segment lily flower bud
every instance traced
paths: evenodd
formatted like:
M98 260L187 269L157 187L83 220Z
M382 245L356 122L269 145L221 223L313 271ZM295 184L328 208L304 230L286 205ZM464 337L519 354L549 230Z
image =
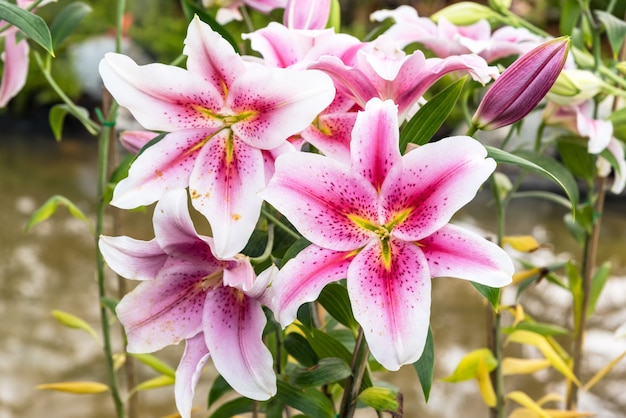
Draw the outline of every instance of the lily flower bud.
M324 29L327 24L331 10L331 0L288 0L286 6L283 20L285 26L291 29L314 30Z
M472 125L474 129L490 130L513 124L520 120L533 110L554 84L565 64L570 44L570 37L561 37L546 42L533 49L518 59L500 75L485 95L472 119Z

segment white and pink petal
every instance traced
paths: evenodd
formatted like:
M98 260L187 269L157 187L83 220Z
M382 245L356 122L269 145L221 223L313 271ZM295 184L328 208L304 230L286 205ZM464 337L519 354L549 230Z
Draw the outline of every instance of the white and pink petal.
M467 280L493 287L502 287L511 283L514 267L510 256L499 246L475 233L454 225L448 224L419 242L420 247L426 257L432 277L453 277Z
M375 188L364 178L351 172L349 167L327 157L309 153L288 153L280 156L276 161L276 171L267 188L261 193L261 197L278 209L296 228L303 236L316 245L338 251L350 251L359 248L372 238L372 233L353 221L357 219L374 223L378 221L377 210L377 202L378 196Z
M246 397L257 400L266 400L276 394L276 379L273 367L272 355L263 343L262 336L264 327L266 323L266 317L259 301L244 295L237 289L229 287L221 287L209 292L203 315L203 326L205 341L217 370L232 387L236 391Z
M190 418L191 416L193 398L197 384L203 369L210 356L204 340L204 334L201 332L191 338L187 339L184 353L176 370L175 383L175 400L177 408L181 418Z
M426 260L421 250L413 243L396 240L387 241L388 248L384 249L381 241L373 241L356 255L348 269L347 287L355 318L363 329L364 335L374 358L388 370L397 371L402 365L413 363L419 359L423 351L429 326L431 297L431 279Z
M189 187L192 205L205 216L211 225L215 254L218 258L231 258L241 251L247 243L259 218L262 200L257 194L266 186L264 159L261 151L225 133L221 133L205 145L198 154L189 181Z
M204 287L203 278L216 271L208 271L195 264L170 258L157 277L153 280L143 282L121 300L116 308L117 315L126 332L128 341L127 350L133 353L146 353L153 352L169 345L174 345L197 334L202 328L202 311L205 304L206 294Z
M269 299L268 305L281 325L285 327L294 321L299 307L305 303L315 301L323 289L329 283L346 278L349 264L355 254L348 252L330 250L313 245L309 245L295 257L287 262L276 275L272 281L272 286L268 289Z
M124 236L117 237L101 236L98 243L101 252L106 262L111 269L124 278L135 280L150 280L156 278L160 270L164 265L167 260L168 256L164 253L156 239L148 241L138 240Z
M144 151L132 164L129 171L128 177L119 182L114 191L111 204L122 209L129 209L150 204L161 198L165 192L170 190L185 189L189 184L189 177L199 150L213 132L201 129L199 130L184 130L170 133L161 140Z

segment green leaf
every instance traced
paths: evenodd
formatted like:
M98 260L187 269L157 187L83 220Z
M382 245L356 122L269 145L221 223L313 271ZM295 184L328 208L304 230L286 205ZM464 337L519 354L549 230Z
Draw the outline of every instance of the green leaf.
M613 127L613 136L623 141L626 141L626 106L617 110L611 114L608 118L612 123Z
M588 307L587 312L587 316L590 317L595 312L595 308L598 300L607 281L610 275L611 267L611 263L607 261L600 266L595 273L592 279Z
M467 76L454 82L427 102L408 122L404 128L400 131L400 151L405 151L408 144L411 143L418 145L426 144L441 127L456 104L463 89Z
M297 333L293 332L288 334L287 334L283 341L283 345L287 352L301 364L306 367L310 367L315 365L319 362L319 358L305 337Z
M175 370L167 364L160 359L155 356L151 354L135 353L127 353L162 375L170 377L175 379Z
M50 198L39 208L32 214L25 227L26 232L30 231L34 226L46 220L55 213L59 206L66 206L71 215L78 219L86 222L91 225L88 219L81 210L68 199L59 195L55 195Z
M203 8L198 5L192 0L184 0L182 3L185 13L190 20L196 15L204 22L210 26L214 31L218 33L229 43L230 43L236 53L240 54L239 48L236 41L230 33L220 24Z
M0 0L0 20L3 20L15 26L26 36L34 41L44 48L50 55L54 56L52 41L50 32L45 22L41 17L5 0Z
M318 391L313 389L298 389L281 380L277 380L277 392L276 397L289 406L298 410L310 417L321 418L332 418L335 416L333 404L325 395Z
M472 351L464 356L460 361L453 373L442 380L446 382L458 382L477 378L479 371L478 367L480 362L483 361L486 366L488 371L494 370L497 366L498 362L491 351L487 348L483 348Z
M626 22L609 13L599 10L595 10L594 13L604 26L606 30L606 34L613 53L613 57L617 58L623 43L626 36Z
M174 385L175 381L174 377L169 376L165 375L161 375L154 378L145 381L139 384L132 389L131 393L135 392L148 390L160 388L162 387Z
M245 247L241 252L241 253L246 255L250 257L257 257L263 254L266 248L267 244L268 236L267 232L259 229L255 229L252 234L248 242Z
M254 411L255 401L251 399L245 398L237 398L222 405L210 415L210 418L230 418L236 415Z
M299 325L300 329L305 333L307 340L320 358L334 357L339 358L346 362L348 364L350 364L352 360L352 354L339 340L324 332L315 328L309 328ZM367 372L363 377L362 388L364 388L372 386L372 380Z
M348 364L343 360L336 358L322 358L317 365L310 367L297 367L290 373L290 382L299 387L305 388L308 387L316 387L336 382L344 379L351 375L351 370Z
M284 266L289 260L293 258L301 251L307 247L312 243L304 238L301 238L294 243L293 243L285 253L282 259L282 266Z
M577 22L581 12L580 8L580 4L579 0L562 0L561 5L561 14L559 24L560 34L571 34Z
M470 282L476 290L488 300L494 309L494 310L498 310L498 306L500 297L500 289L480 284L475 282Z
M575 180L572 174L562 165L555 160L549 157L531 152L525 151L520 151L515 155L491 146L486 146L489 157L493 158L496 162L512 164L553 181L563 189L573 206L577 205L579 198L579 191Z
M434 348L434 340L432 334L432 329L429 325L429 328L425 345L424 350L419 360L412 364L418 376L426 402L428 402L434 376L435 353Z
M331 283L324 288L318 298L318 302L324 307L328 313L340 323L344 325L353 331L357 330L358 324L354 317L350 301L346 287L336 283Z
M101 305L105 307L115 316L116 314L116 309L118 302L119 304L119 299L108 296L107 296L100 298Z
M81 120L80 116L76 115L74 111L71 107L66 104L56 104L50 109L49 114L49 124L57 141L60 141L62 137L63 125L65 118L68 113L76 116L78 120ZM82 107L76 106L77 111L81 113L82 117L89 118L89 113L87 109Z
M503 332L507 333L511 333L515 331L520 330L530 331L540 335L546 336L563 335L567 335L571 332L567 329L556 325L545 323L529 322L523 321L525 322L521 322L514 327L508 328L503 328Z
M595 176L596 171L595 158L587 151L586 144L586 140L584 145L580 142L563 138L557 141L557 148L563 162L573 175L574 175L588 181L592 181Z
M100 345L102 344L98 335L90 325L82 319L70 313L59 310L53 310L51 313L54 318L59 322L65 326L71 328L75 329L79 329L85 331L93 337L96 342Z
M208 407L212 406L215 402L225 394L234 390L232 388L229 384L220 374L215 379L210 389L208 396Z
M82 20L86 15L92 12L92 8L87 4L80 2L73 2L68 5L56 15L50 27L52 44L54 48L58 48L67 37L71 35Z
M362 391L358 396L358 400L362 402L366 405L378 411L390 412L393 417L402 417L402 411L401 394L396 391L389 388L379 387L370 387Z

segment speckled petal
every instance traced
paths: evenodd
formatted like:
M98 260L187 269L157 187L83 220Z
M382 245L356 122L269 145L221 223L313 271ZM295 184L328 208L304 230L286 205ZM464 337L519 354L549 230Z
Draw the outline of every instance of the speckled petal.
M175 382L175 400L178 411L182 418L191 418L192 402L196 387L204 366L209 358L209 353L205 343L204 333L199 333L195 336L186 340L185 350L176 371Z
M314 119L321 112L333 101L335 89L331 80L327 75L319 71L302 71L259 66L241 75L234 83L226 102L234 114L239 115L251 112L251 116L236 123L232 127L235 136L250 145L262 149L271 149L280 146L287 138L305 129Z
M501 248L495 244L476 234L460 227L448 224L428 237L420 241L421 248L427 259L432 277L445 276L469 280L492 287L502 287L511 283L514 267L510 256Z
M381 190L381 216L387 223L405 211L410 210L408 216L393 229L392 235L406 241L417 241L430 235L448 223L454 213L474 198L479 188L494 170L496 165L495 161L486 157L487 151L479 142L472 138L459 136L446 138L434 143L427 144L410 152L402 157L402 163L395 166L389 173Z
M237 289L225 286L216 289L209 293L203 317L203 328L205 336L205 341L217 370L232 387L243 396L257 400L267 400L276 393L276 378L273 369L273 362L272 355L262 341L263 330L266 323L266 318L260 303L255 299L247 297Z
M401 159L399 148L399 133L397 107L391 100L383 101L375 97L368 102L364 111L358 113L357 119L352 134L351 151L352 169L368 179L378 191L391 167Z
M284 214L303 236L313 243L322 247L338 251L351 251L363 246L371 237L372 233L359 226L347 217L350 215L374 222L378 222L376 202L378 197L375 189L366 179L351 172L348 167L330 158L315 154L305 153L289 153L280 156L276 161L276 171L267 188L261 193L262 197Z
M119 182L114 191L112 205L125 209L130 209L140 206L150 204L161 198L166 191L186 188L189 183L189 177L199 149L199 146L211 132L206 130L184 130L169 134L159 142L146 149L132 164L129 171L128 177Z
M358 104L363 107L372 97L379 97L379 93L374 86L360 70L346 66L339 58L330 56L324 56L317 62L311 65L310 68L318 69L324 72L330 76L335 84L337 91L353 99Z
M364 248L354 259L348 269L347 286L355 317L363 329L365 338L375 359L389 370L398 370L402 365L412 363L419 359L424 347L429 325L431 280L426 260L418 245L393 239L390 243L390 262L388 267L383 259L381 242L374 241Z
M127 351L135 353L143 353L156 351L168 345L176 344L197 334L202 328L202 311L205 303L206 293L202 286L202 279L210 273L214 273L192 263L175 260L170 258L156 279L143 282L121 300L116 309L117 315L126 332L128 340Z
M236 78L240 76L245 70L243 59L234 51L233 47L207 24L201 21L197 14L189 25L183 53L187 55L187 67L189 71L200 75L219 92L224 97Z
M187 200L187 193L185 189L180 189L167 192L158 202L154 211L153 222L156 239L165 253L172 257L197 263L217 269L227 268L228 262L218 260L212 253L213 239L209 237L199 236L196 231L190 215Z
M155 239L148 241L137 240L126 236L115 237L105 236L101 236L99 240L99 248L106 262L112 270L124 278L136 280L147 280L154 279L167 260L167 256L160 247L158 243Z
M283 327L287 326L296 319L297 311L302 304L316 300L323 288L329 283L346 278L348 266L353 256L351 253L325 249L314 245L310 245L299 253L296 257L287 262L272 281L272 285L269 289L270 299L269 306Z
M215 255L221 258L229 258L240 252L248 242L260 215L262 199L256 195L265 187L264 164L262 152L236 139L229 138L226 133L221 133L205 145L197 157L189 182L189 189L193 206L207 218L211 226L214 243Z
M217 113L223 106L223 99L216 88L202 79L181 68L157 63L139 66L130 58L122 54L107 53L100 64L99 70L105 85L120 105L127 108L144 128L157 131L171 131L179 129L215 127L221 125L221 121L210 117L198 109L208 109Z

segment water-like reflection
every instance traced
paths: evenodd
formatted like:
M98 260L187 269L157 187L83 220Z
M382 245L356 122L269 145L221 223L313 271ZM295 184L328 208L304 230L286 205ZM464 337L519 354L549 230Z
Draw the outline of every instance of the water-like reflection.
M98 329L98 300L93 268L94 243L90 235L90 226L69 216L64 209L25 235L23 228L32 211L53 194L65 195L92 217L95 197L96 140L66 138L57 145L49 135L30 134L20 137L5 137L0 144L0 183L3 204L0 219L0 418L45 416L49 418L108 417L114 415L108 394L80 396L34 390L36 384L59 381L86 380L105 381L106 376L100 348L86 333L61 327L49 314L52 309L61 309L81 316ZM614 274L598 304L598 314L591 319L588 337L587 377L626 349L626 340L615 340L611 333L626 320L626 222L624 201L609 201L599 255L599 262L612 261ZM464 353L485 345L483 301L467 282L442 278L435 280L433 290L432 326L435 337L437 359L435 375L438 379L449 374ZM425 405L413 370L410 366L393 375L376 375L399 386L405 394L405 416L427 418L487 415L473 381L457 384L435 382L429 403ZM539 250L530 257L538 263L577 257L579 250L560 221L565 210L545 201L513 201L508 218L509 233L532 234L552 247ZM581 394L581 408L593 410L603 417L621 416L619 411L626 409L625 366L621 365L589 393ZM539 320L551 321L568 328L570 313L568 293L546 283L541 283L522 297L528 312ZM455 222L481 230L490 229L495 215L487 194L483 194L458 215ZM550 391L563 392L558 374L548 372L506 381L511 389L520 387L536 399ZM164 388L143 395L144 416L162 416L174 412L172 389ZM143 214L124 213L123 234L146 239L151 237L150 217ZM165 360L174 367L182 347L173 347L162 353ZM210 378L204 377L195 402L203 406ZM507 350L530 356L538 353L511 345ZM153 372L140 367L140 379L154 377ZM506 289L505 300L512 302L515 296L513 289ZM116 338L116 348L121 348L120 341Z

